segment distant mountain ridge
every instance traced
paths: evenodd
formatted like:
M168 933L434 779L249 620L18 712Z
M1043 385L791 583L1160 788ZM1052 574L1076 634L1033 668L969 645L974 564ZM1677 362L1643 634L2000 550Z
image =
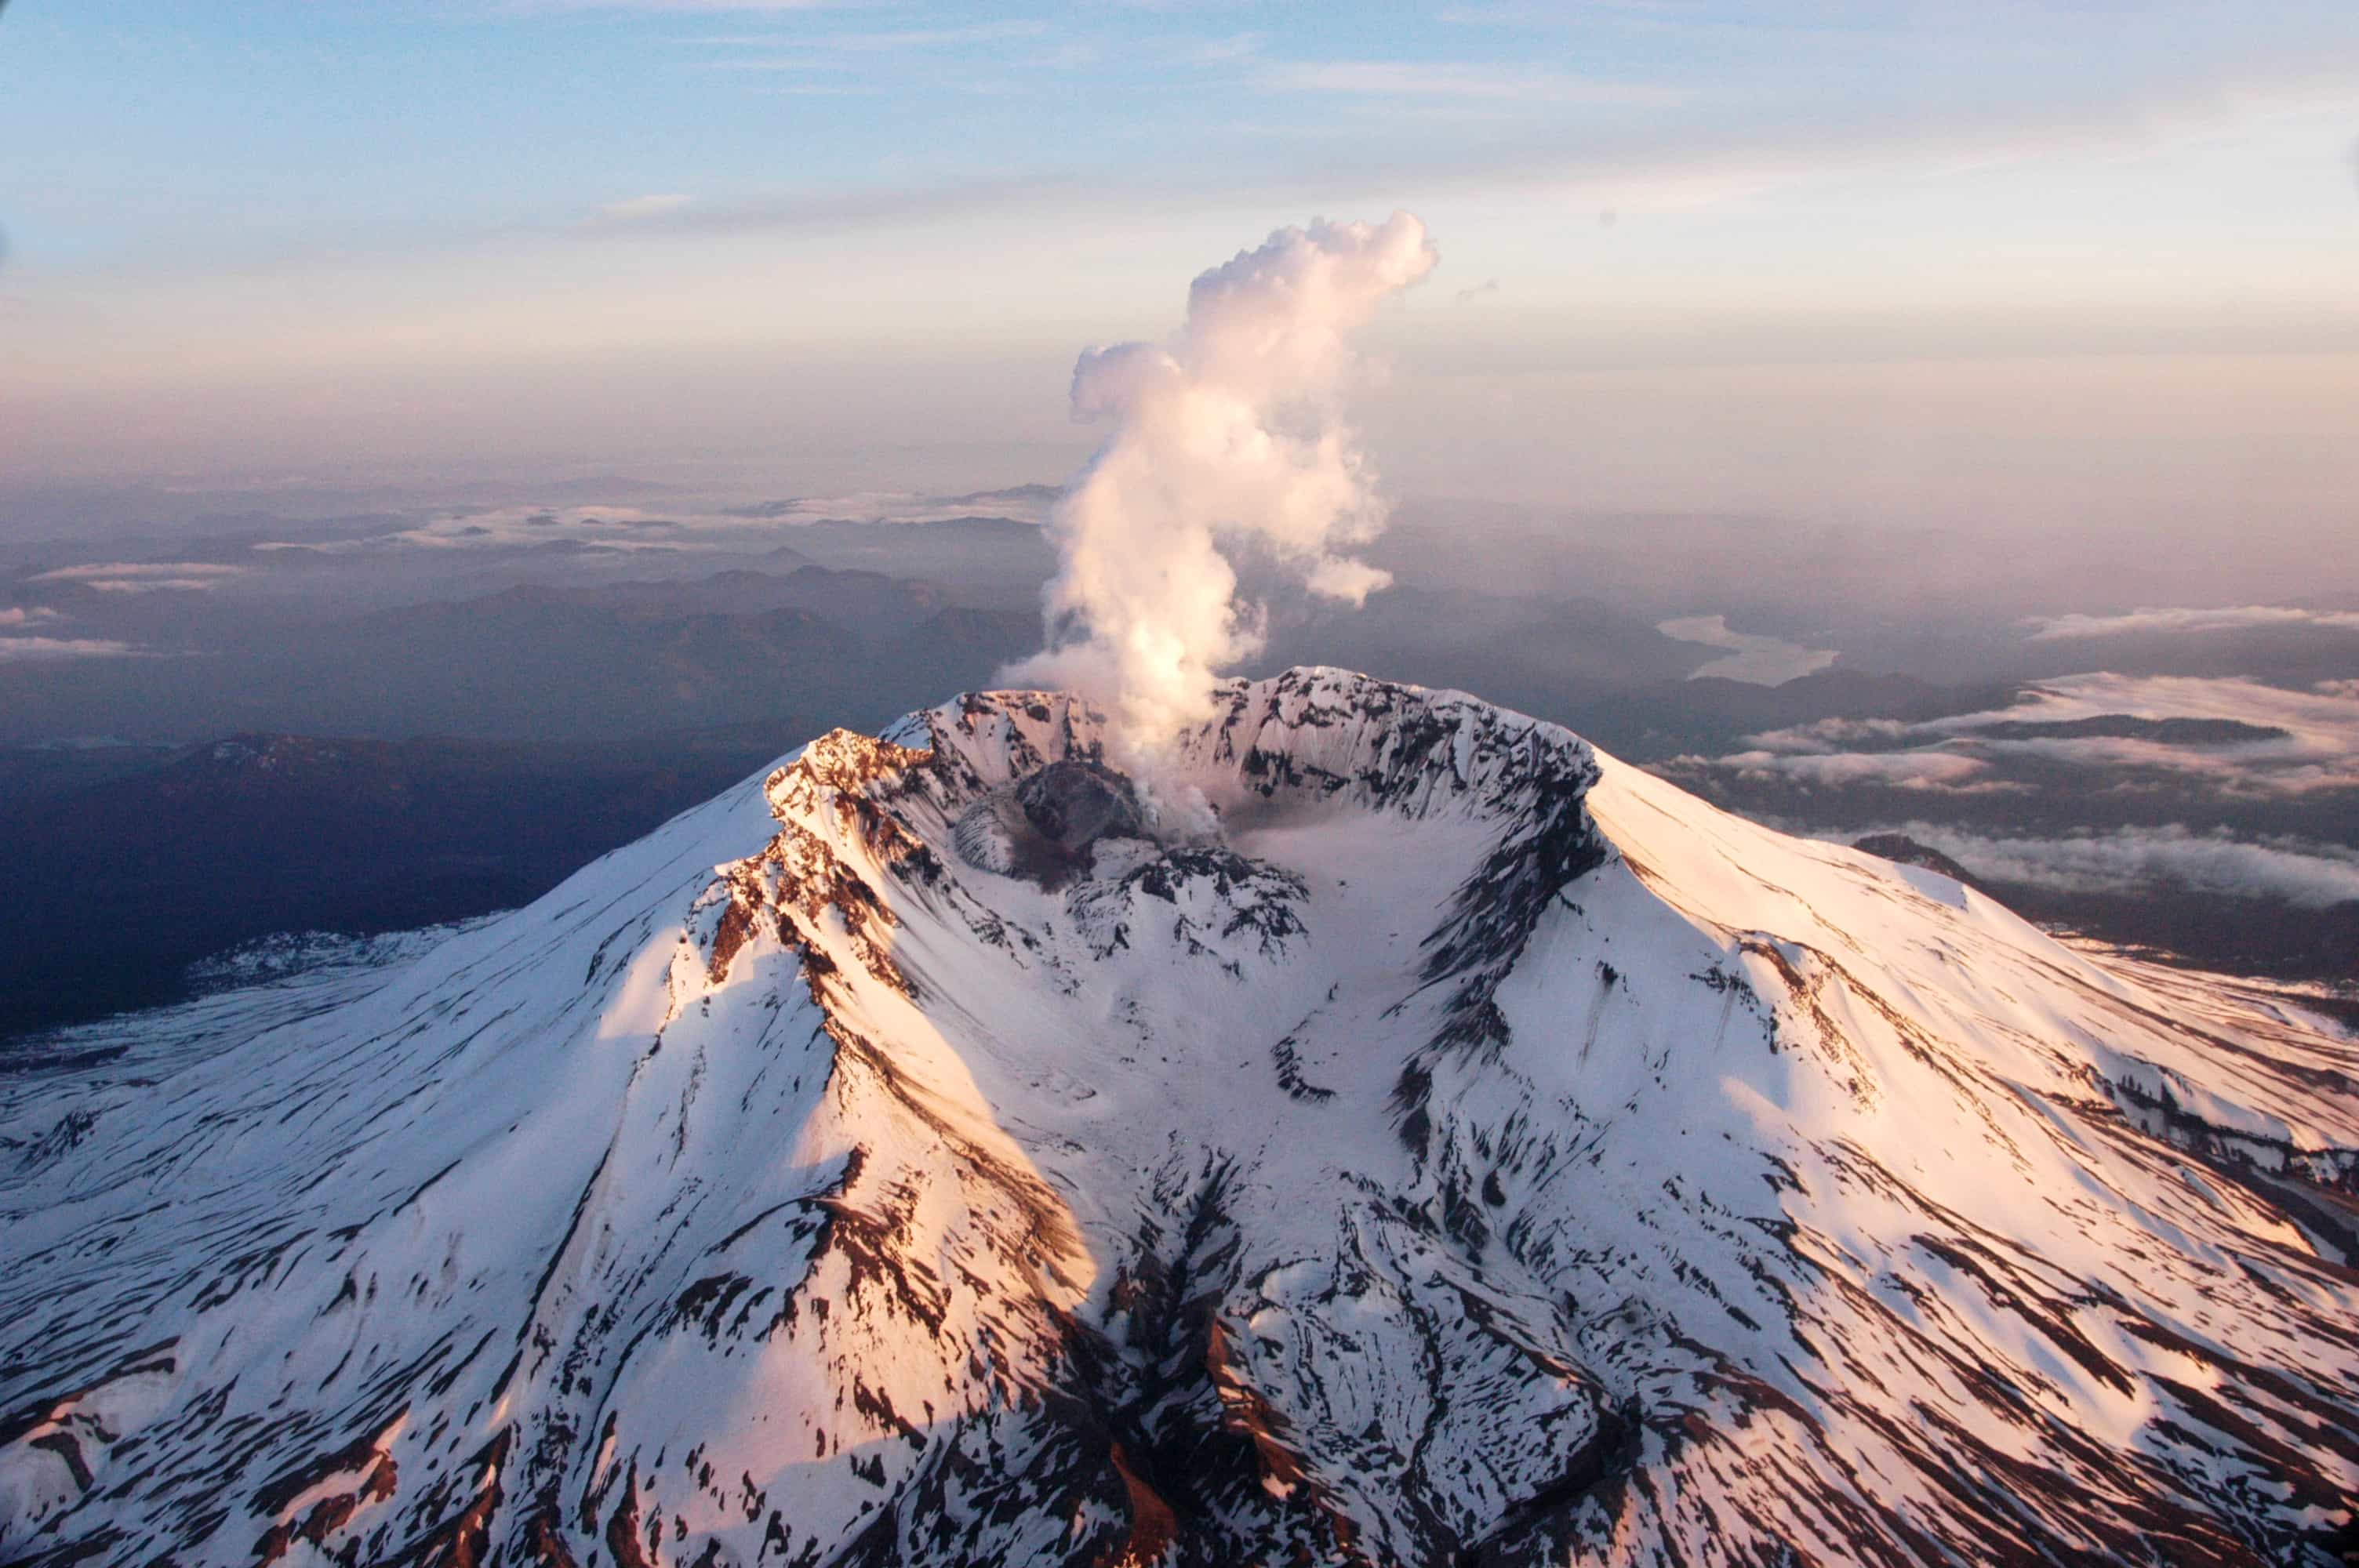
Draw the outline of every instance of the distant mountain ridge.
M0 1036L179 999L187 965L239 944L287 930L391 931L516 907L592 860L738 777L810 722L790 720L757 732L676 737L625 749L243 734L181 749L168 761L0 809L0 862L9 866L10 898L0 902Z

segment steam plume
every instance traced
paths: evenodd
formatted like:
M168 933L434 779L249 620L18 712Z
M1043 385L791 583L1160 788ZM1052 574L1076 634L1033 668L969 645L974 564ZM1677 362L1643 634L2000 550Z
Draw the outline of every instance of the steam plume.
M1075 419L1110 424L1109 437L1068 488L1049 520L1061 567L1045 593L1049 649L1008 671L1009 679L1075 689L1106 708L1131 759L1145 762L1184 726L1209 717L1215 673L1257 653L1264 643L1261 607L1239 603L1231 551L1245 546L1297 577L1312 593L1358 605L1389 578L1343 552L1374 536L1386 520L1369 470L1340 416L1338 397L1353 361L1347 340L1386 297L1425 277L1439 258L1419 219L1399 211L1381 224L1316 222L1285 230L1193 281L1185 326L1169 347L1133 342L1083 352L1071 391Z

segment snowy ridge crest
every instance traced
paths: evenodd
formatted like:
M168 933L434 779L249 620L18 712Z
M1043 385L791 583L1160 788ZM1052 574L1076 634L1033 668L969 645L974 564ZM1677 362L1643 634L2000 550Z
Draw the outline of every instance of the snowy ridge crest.
M971 695L867 738L841 731L582 872L532 908L416 949L117 1024L95 1066L0 1078L0 1557L38 1563L960 1563L2064 1562L2324 1565L2359 1472L2358 1044L2265 989L2082 956L1944 878L1734 820L1549 726L1475 701L1320 668L1229 685L1171 762L1220 830L1162 841L1116 808L1080 817L1049 876L974 838L1049 767L1106 762L1103 719L1060 695Z

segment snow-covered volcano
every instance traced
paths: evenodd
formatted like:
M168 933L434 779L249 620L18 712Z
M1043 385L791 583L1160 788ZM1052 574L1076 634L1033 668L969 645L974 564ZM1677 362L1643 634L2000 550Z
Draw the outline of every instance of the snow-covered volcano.
M591 868L532 907L397 959L217 998L87 1035L93 1061L0 1081L0 1558L60 1563L2325 1563L2359 1469L2358 1045L2280 995L2079 955L1940 875L1749 827L1541 724L1465 697L1307 669L1229 688L1158 787L1195 787L1221 815L1218 837L1159 841L1118 774L1049 764L1103 762L1097 720L1061 697L970 696L873 739L841 732ZM1057 853L1002 852L1036 829Z

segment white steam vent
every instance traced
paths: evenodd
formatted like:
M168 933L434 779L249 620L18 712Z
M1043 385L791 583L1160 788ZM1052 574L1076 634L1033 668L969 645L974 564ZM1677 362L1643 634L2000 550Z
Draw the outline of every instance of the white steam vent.
M1049 649L1005 673L1009 683L1059 687L1086 696L1112 717L1111 753L1152 782L1155 760L1181 730L1208 719L1215 675L1258 653L1265 643L1261 608L1239 602L1231 552L1244 546L1291 574L1311 593L1357 605L1389 579L1347 552L1379 533L1386 517L1370 470L1341 416L1340 398L1354 362L1349 341L1386 298L1425 277L1439 259L1419 219L1398 211L1381 223L1321 222L1283 231L1193 281L1185 325L1169 345L1135 342L1085 351L1075 368L1071 395L1074 417L1112 426L1105 442L1069 487L1049 522L1062 564L1046 594Z

